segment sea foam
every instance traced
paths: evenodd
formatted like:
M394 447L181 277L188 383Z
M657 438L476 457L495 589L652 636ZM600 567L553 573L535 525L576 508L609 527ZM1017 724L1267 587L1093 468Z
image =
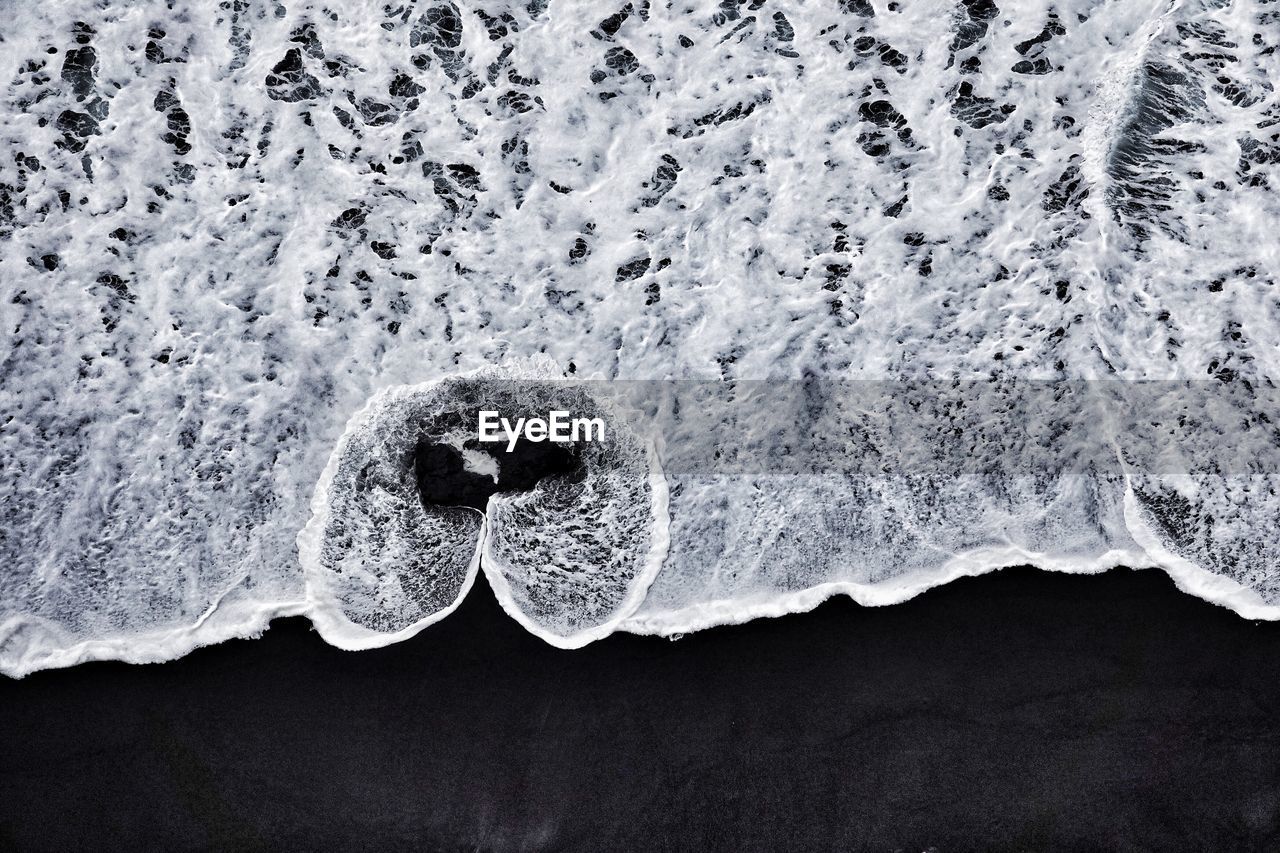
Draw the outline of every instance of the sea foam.
M351 648L394 641L447 614L482 568L510 614L552 642L573 646L619 629L667 634L805 608L834 591L885 604L951 578L1018 562L1088 572L1118 564L1162 566L1184 589L1256 617L1275 618L1280 574L1270 406L1277 359L1280 180L1277 11L1261 0L950 2L695 0L689 4L524 2L72 2L14 5L0 26L0 297L0 671L14 675L95 658L157 660L263 629L274 616L307 612L328 640ZM422 411L458 416L491 392L518 408L564 394L609 414L618 442L582 449L585 476L490 498L485 511L422 502L409 450L450 432L415 420ZM1045 453L1017 436L1071 436ZM1055 384L1081 407L1041 405ZM692 386L626 386L630 380L692 380Z

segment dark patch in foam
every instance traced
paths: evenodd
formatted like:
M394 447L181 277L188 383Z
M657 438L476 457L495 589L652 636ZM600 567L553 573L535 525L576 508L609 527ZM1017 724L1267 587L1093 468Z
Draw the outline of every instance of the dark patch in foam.
M999 15L999 8L990 0L961 0L957 13L954 36L950 49L953 54L974 45L987 35L989 23Z
M497 478L467 469L462 454L452 446L439 444L424 438L418 442L413 455L413 465L420 498L425 506L464 506L484 511L492 494L529 491L545 478L555 476L579 482L584 473L578 448L574 445L548 442L535 443L519 439L510 453L506 451L506 444L484 444L469 442L466 448L488 454L497 462L498 471Z
M320 97L323 93L317 78L307 72L304 67L301 51L297 48L290 48L282 59L276 64L265 80L268 96L275 100L287 102L296 102Z
M995 100L977 95L971 82L965 81L958 84L951 94L952 99L951 114L977 130L989 125L1003 123L1016 108L1014 104L1005 104L997 106Z
M1044 27L1038 35L1014 46L1018 53L1026 58L1013 65L1011 69L1014 73L1033 75L1045 75L1055 70L1053 64L1043 53L1048 44L1057 36L1066 35L1066 29L1061 23L1056 13L1051 11Z
M1106 172L1113 182L1106 195L1106 202L1118 221L1133 234L1140 244L1147 239L1153 226L1176 238L1182 228L1170 202L1179 185L1166 166L1171 156L1185 150L1193 144L1164 137L1165 132L1177 124L1191 119L1196 108L1204 104L1203 92L1183 71L1160 62L1148 62L1141 68L1129 116L1120 127L1106 165Z

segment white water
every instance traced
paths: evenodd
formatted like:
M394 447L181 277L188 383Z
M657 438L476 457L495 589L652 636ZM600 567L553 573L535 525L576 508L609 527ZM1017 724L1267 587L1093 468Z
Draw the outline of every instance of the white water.
M335 644L358 648L401 639L450 611L483 566L508 612L553 643L575 646L617 629L667 633L807 608L834 591L885 604L958 576L1021 563L1087 572L1117 564L1162 566L1185 590L1253 617L1276 618L1280 578L1271 432L1235 433L1225 462L1209 428L1191 432L1182 459L1146 459L1160 447L1122 439L1144 422L1112 423L1095 437L1118 461L1084 479L1060 473L998 484L938 465L923 496L893 477L868 478L856 455L813 477L760 465L747 476L663 464L683 451L666 429L629 436L593 467L604 500L535 492L431 521L388 454L386 507L334 490L345 454L390 452L418 435L391 403L477 369L604 379L1246 379L1265 391L1279 373L1278 224L1280 21L1266 2L1005 2L999 9L930 0L637 4L606 27L614 8L588 3L419 4L250 2L12 3L0 25L0 356L0 671L15 675L96 658L163 660L229 637L258 634L274 616L306 612ZM345 549L326 551L326 526L336 517L348 527ZM565 524L587 531L562 550Z

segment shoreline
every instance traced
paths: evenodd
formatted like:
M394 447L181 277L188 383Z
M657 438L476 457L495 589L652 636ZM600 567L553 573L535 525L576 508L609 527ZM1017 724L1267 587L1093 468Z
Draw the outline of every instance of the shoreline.
M279 621L258 640L226 642L155 667L102 662L0 682L0 727L19 735L0 748L1 849L106 848L128 845L186 849L341 846L356 849L547 850L814 847L857 849L1268 849L1280 834L1280 624L1252 622L1180 592L1163 572L1120 570L1083 577L1021 568L957 580L890 608L865 608L837 597L807 613L696 632L677 641L619 633L572 652L550 647L505 616L482 576L453 616L386 648L348 653L327 645L302 617Z

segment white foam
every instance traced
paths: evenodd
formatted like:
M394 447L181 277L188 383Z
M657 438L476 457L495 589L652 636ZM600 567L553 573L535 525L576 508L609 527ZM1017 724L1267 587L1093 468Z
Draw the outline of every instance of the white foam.
M200 647L235 639L261 636L273 619L310 614L307 602L265 602L246 596L237 587L223 595L191 625L122 634L105 633L99 637L85 639L51 620L18 614L7 617L0 625L0 646L5 652L0 658L0 674L19 678L41 670L67 667L87 662L114 660L137 664L164 662L183 656Z
M549 558L523 564L496 548L519 527L494 523L539 498L512 498L434 529L445 558L400 577L395 566L424 549L430 520L398 472L395 531L370 524L362 543L388 533L405 549L324 561L326 516L337 497L338 459L353 449L352 412L384 416L393 392L543 356L560 376L624 379L1205 379L1266 390L1280 373L1275 270L1280 269L1275 12L1264 2L1004 2L989 20L951 2L680 4L431 0L406 7L356 0L322 8L306 0L227 8L194 0L143 0L125 5L17 4L0 38L0 413L0 671L16 673L103 656L147 661L262 629L274 615L308 612L336 645L389 643L450 612L484 564L507 609L550 641L573 645L619 626L678 626L802 608L835 589L886 602L1015 559L1088 572L1124 557L1170 570L1181 587L1249 614L1269 614L1280 593L1273 475L1236 464L1275 446L1264 430L1237 439L1235 459L1215 459L1212 430L1190 433L1184 460L1145 455L1120 439L1143 421L1111 425L1121 463L1090 487L976 483L968 492L935 470L946 513L892 484L852 475L787 488L786 498L761 504L751 488L626 453L629 517L615 530L628 560L574 568L601 595L590 615L520 593L521 580L550 578ZM1248 410L1248 399L1227 399L1220 414ZM805 546L784 547L786 529L803 532Z
M1120 567L1142 568L1146 565L1145 555L1129 551L1111 551L1090 562L1058 558L1012 549L998 550L982 549L971 553L955 556L929 572L904 575L879 583L830 581L785 594L763 593L737 598L697 602L677 610L641 613L625 622L620 629L636 634L674 637L718 626L744 623L759 618L772 618L811 610L834 596L845 595L864 607L889 606L905 602L927 591L961 578L974 577L1012 567L1031 566L1042 570L1076 574L1096 574Z
M483 566L490 585L504 611L532 633L554 646L561 648L578 648L609 635L620 626L626 625L630 616L639 608L665 561L670 543L669 490L660 465L656 446L647 447L647 484L650 501L645 517L644 534L641 540L647 548L639 551L640 563L621 594L612 597L606 618L587 622L575 621L567 627L562 623L553 629L545 621L531 617L525 598L512 588L512 576L528 583L527 570L512 564L509 553L500 552L489 538L485 541ZM602 544L607 550L622 551L628 543L615 530L607 530ZM490 524L499 523L503 498L496 496L491 499L488 516ZM623 512L633 516L637 508L627 506ZM535 570L551 568L546 564L534 566ZM616 575L610 578L610 585L617 584ZM565 568L563 563L555 567L559 572ZM573 590L556 590L560 594Z
M298 557L306 577L307 613L326 642L347 650L377 648L411 637L456 609L476 579L487 522L482 513L462 507L451 512L449 518L439 519L428 516L418 497L411 470L399 471L400 457L411 451L419 436L412 418L431 411L439 396L447 391L440 380L416 386L384 389L353 416L332 454L312 497L312 517L298 536ZM387 528L387 515L380 511L376 518L365 517L374 507L354 497L356 472L372 458L374 452L392 457L386 461L401 489L392 493L390 515L404 520L404 524ZM424 599L410 598L398 580L404 571L438 577L430 592L440 583L446 587L443 595L431 595ZM426 528L446 541L435 547L419 535ZM343 529L336 543L331 531L336 520ZM389 438L396 445L391 448L377 447ZM474 515L474 524L466 524L466 517Z
M482 566L502 606L527 628L557 645L575 647L607 634L638 606L666 556L667 490L657 458L630 429L622 413L606 401L596 401L578 385L554 380L554 368L543 359L417 385L383 389L350 421L315 490L312 519L298 538L299 555L306 575L310 614L325 639L344 648L369 648L407 638L456 609ZM413 467L413 450L422 440L464 451L474 448L478 411L494 410L515 418L560 409L581 417L600 417L606 424L603 437L577 444L579 474L544 477L529 492L492 495L485 513L466 508L424 506ZM501 478L502 454L491 457Z

